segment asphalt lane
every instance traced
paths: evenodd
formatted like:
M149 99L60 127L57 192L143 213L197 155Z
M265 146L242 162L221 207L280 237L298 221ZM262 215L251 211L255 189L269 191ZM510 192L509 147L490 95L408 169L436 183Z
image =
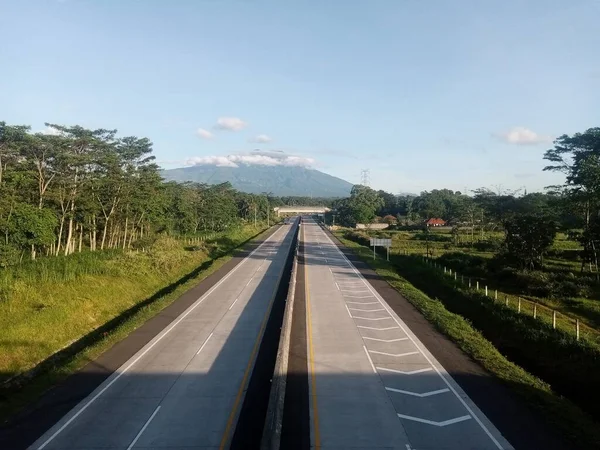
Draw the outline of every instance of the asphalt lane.
M310 393L311 447L327 449L355 448L366 449L439 450L509 450L513 448L509 443L464 392L409 328L362 276L318 224L305 219L300 237L304 248L307 331L307 347Z
M30 447L34 449L79 449L182 448L191 449L228 448L279 282L293 239L295 226L283 226L185 311L185 312L116 371Z

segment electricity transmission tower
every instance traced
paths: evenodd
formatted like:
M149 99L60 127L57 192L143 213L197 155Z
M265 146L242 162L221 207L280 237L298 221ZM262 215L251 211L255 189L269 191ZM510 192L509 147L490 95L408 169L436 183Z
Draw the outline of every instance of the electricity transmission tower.
M368 169L362 169L361 172L361 184L364 186L369 186L370 184L370 170Z

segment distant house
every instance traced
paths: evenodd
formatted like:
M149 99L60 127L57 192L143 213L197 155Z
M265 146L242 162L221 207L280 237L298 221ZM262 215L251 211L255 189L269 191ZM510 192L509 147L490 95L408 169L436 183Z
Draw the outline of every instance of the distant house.
M447 222L440 218L429 218L425 223L427 227L431 226L435 227L440 226L445 226Z

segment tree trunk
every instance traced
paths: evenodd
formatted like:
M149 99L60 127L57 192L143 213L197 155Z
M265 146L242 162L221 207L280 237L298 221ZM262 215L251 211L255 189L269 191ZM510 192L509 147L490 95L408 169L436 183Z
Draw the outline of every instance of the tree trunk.
M83 224L80 224L80 230L79 239L78 252L81 253L82 251L83 233Z
M101 250L103 250L104 249L107 232L109 220L107 218L105 221L102 238L101 245Z
M127 239L128 223L128 216L126 216L125 224L124 228L123 243L123 250L125 250L126 246Z
M61 217L57 243L55 255L58 256L60 252L61 248L62 241L62 237L64 226L65 216L64 213Z
M69 255L72 243L73 231L73 226L74 220L72 216L69 219L67 235L65 243L65 253L64 251L65 256Z
M129 241L127 247L131 249L132 241L135 239L136 231L135 229L130 232L130 234Z
M31 259L34 260L36 259L36 252L35 245L33 244L31 244Z

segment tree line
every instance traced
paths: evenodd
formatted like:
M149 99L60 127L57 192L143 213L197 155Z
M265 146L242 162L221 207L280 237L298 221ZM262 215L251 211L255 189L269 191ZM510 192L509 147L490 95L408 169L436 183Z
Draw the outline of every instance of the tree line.
M253 194L238 192L228 183L211 186L207 184L164 182L152 151L152 143L149 139L132 136L118 136L117 130L99 129L92 130L77 126L65 126L47 123L45 133L32 133L29 126L0 123L0 266L20 261L26 255L34 259L41 253L45 255L67 255L85 250L127 248L158 233L181 234L223 231L242 222L257 223L272 219L272 207L285 205L329 204L327 199L276 197L269 193Z
M503 231L506 237L505 246L511 253L520 255L518 264L525 268L532 268L541 264L543 254L551 244L558 230L565 231L583 246L582 267L586 262L594 265L598 272L598 251L600 247L600 128L590 128L584 132L560 136L554 142L554 147L544 153L543 158L550 163L543 170L565 173L565 184L548 187L544 193L530 193L497 189L479 188L468 194L448 189L437 189L422 192L415 196L398 196L381 190L376 191L366 186L355 185L349 198L337 200L333 203L338 224L353 227L358 223L381 221L402 226L423 227L426 219L441 218L453 227L453 235L459 240L461 228L469 234L473 241L477 233L482 239L487 231Z

